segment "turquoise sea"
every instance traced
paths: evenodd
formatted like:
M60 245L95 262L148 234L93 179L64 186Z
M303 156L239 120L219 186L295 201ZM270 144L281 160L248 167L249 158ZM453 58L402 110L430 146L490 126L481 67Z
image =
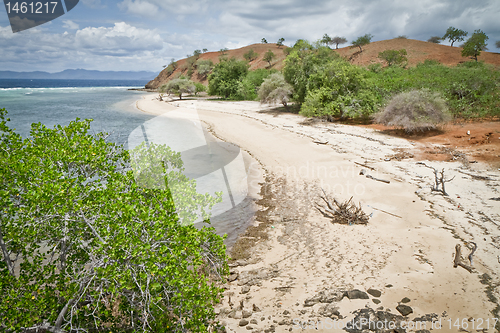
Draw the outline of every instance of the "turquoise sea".
M77 118L84 119L93 119L91 129L95 132L106 132L110 134L109 140L123 145L127 149L129 135L149 121L154 121L156 116L144 113L135 108L135 102L143 96L144 92L128 89L135 88L142 88L146 82L132 81L52 80L0 80L0 108L4 108L8 111L9 127L13 128L24 137L29 136L31 124L39 122L51 127L57 124L66 125ZM212 224L219 234L229 234L225 244L231 246L239 234L251 223L255 210L252 198L247 197L231 209L212 217ZM192 128L192 124L181 122L166 124L173 137L184 135ZM200 165L204 163L198 154L191 154L193 158L200 158ZM217 163L217 156L210 155L211 162ZM197 160L191 160L189 164L196 166ZM219 162L225 158L221 157Z

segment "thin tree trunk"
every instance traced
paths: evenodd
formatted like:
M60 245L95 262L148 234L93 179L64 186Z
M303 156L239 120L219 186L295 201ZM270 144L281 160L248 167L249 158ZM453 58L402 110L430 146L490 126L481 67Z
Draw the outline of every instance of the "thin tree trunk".
M14 276L14 270L13 265L6 247L3 237L3 235L1 227L0 228L0 247L1 247L4 259L5 262L12 276Z

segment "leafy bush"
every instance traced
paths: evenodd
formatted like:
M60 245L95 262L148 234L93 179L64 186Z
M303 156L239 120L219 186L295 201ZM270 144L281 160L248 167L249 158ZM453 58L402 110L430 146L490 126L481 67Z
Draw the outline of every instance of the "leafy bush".
M252 49L249 50L249 51L244 54L244 59L250 62L258 57L258 53L256 52Z
M247 100L257 100L258 98L257 92L259 88L266 78L271 74L276 72L276 70L258 69L253 71L249 71L247 75L244 77L239 85L238 92L234 99Z
M382 52L379 52L378 57L379 58L387 62L387 65L390 66L395 65L406 66L408 60L407 59L406 54L407 56L407 52L404 48L400 50L386 50Z
M239 99L238 91L241 85L241 82L248 72L248 64L244 61L239 61L234 58L229 59L225 58L221 58L219 63L215 65L214 69L208 78L209 83L208 88L209 95L218 95L228 99Z
M197 93L204 92L207 90L206 86L201 83L197 82L194 83L195 87L195 92L194 92L196 96Z
M198 73L201 77L205 77L210 73L214 66L213 62L210 60L198 60L196 63Z
M288 107L287 103L288 103L292 94L293 90L292 86L285 81L284 76L280 73L274 73L264 80L260 87L258 91L258 95L261 103L266 103L273 104L280 103L287 108Z
M181 98L182 100L182 94L191 94L195 92L196 88L194 82L186 78L182 77L178 78L170 81L166 84L160 87L160 92L166 92L170 94L178 95L180 100Z
M214 278L226 275L228 270L223 239L215 234L213 228L198 229L192 223L199 214L212 206L217 199L196 193L196 184L183 176L181 155L162 145L138 146L132 156L120 146L106 142L104 134L90 135L90 120L72 122L67 126L50 129L41 124L32 124L31 138L23 139L6 126L5 110L0 110L0 200L1 206L0 233L4 254L0 261L0 331L19 332L28 327L33 331L180 332L206 332L215 319L213 305L220 300L223 290L215 285ZM155 167L159 169L158 179L165 185L182 188L182 201L174 200L174 195L167 189L153 189L139 186L139 171ZM157 163L149 163L151 156L161 157ZM180 201L184 207L175 207Z
M308 93L301 109L300 113L306 116L325 116L328 118L340 118L366 116L374 112L377 106L377 96L372 93L370 82L366 80L366 75L367 71L359 67L353 65L342 59L330 60L327 64L321 66L317 65L308 79Z
M437 93L432 93L428 90L411 90L413 91L401 93L392 98L389 103L382 112L376 114L374 118L377 123L402 128L409 132L422 131L434 129L440 124L451 119L445 101Z

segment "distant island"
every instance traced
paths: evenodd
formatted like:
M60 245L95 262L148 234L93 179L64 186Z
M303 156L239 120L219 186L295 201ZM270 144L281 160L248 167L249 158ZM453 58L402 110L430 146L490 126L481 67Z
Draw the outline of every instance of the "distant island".
M153 80L158 73L145 71L103 71L79 69L68 69L63 71L55 73L51 73L42 71L25 72L5 71L0 71L0 79L61 79L68 80L68 79L83 80Z

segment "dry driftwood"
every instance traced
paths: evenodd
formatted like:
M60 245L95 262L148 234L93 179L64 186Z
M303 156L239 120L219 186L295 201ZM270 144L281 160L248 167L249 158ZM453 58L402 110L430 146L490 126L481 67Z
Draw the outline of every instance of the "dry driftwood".
M368 172L364 169L361 169L360 173L358 174L361 175L366 175L366 178L368 178L378 181L382 182L387 183L389 184L390 182L391 181L387 180L376 178L366 173Z
M320 141L313 141L313 143L315 143L319 145L324 145L328 144L329 141L322 142Z
M475 252L477 249L477 244L473 242L470 243L473 245L473 248L468 256L469 261L470 265L467 265L464 261L461 255L461 245L457 244L455 248L456 249L453 268L457 268L459 266L465 269L471 273L473 272L473 256Z
M329 199L327 195L323 189L322 190L324 196L320 195L320 198L326 203L326 207L320 205L316 202L316 207L320 213L324 216L333 219L334 222L342 224L367 224L369 218L363 211L359 203L359 207L355 205L352 201L352 197L348 200L342 203L339 202L334 198L332 203Z
M455 177L455 175L453 178L449 179L445 179L444 172L444 168L439 172L436 168L429 166L422 162L417 162L416 164L422 165L428 168L433 170L435 177L435 185L430 189L433 191L441 192L443 195L448 196L448 195L445 190L445 183L448 182L452 181Z
M373 171L375 171L375 168L369 166L365 164L359 163L354 161L354 163L360 166L362 166L367 168Z

